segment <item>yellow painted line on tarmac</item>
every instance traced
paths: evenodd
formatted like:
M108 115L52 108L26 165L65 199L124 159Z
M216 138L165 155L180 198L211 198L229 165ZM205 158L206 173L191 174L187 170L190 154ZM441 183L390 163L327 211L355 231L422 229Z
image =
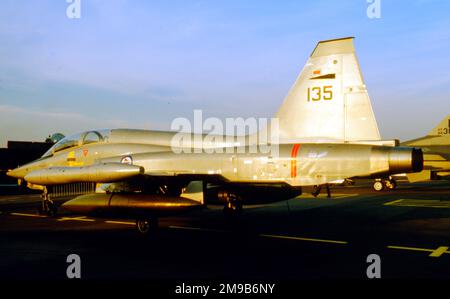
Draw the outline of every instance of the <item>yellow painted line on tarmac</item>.
M388 205L394 205L403 201L403 199L398 199L400 200L396 200L383 204L387 206Z
M130 225L136 225L135 222L131 222L119 221L105 221L105 223L111 224L115 224Z
M431 249L419 248L413 247L397 246L387 246L387 248L394 249L404 250L413 251L431 252L433 252L433 250Z
M221 230L209 229L196 227L192 227L178 226L169 226L169 228L174 229L180 229L189 230L198 231L215 232L220 232L222 233L227 231Z
M306 193L303 194L297 197L297 199L336 199L352 197L360 195L355 193L353 194L349 194L345 193L341 194L335 193L331 193L331 198L328 198L327 196L326 189L324 193L322 189L322 193L315 197L313 195Z
M20 216L28 217L41 218L47 218L47 216L43 215L36 214L20 213L12 213L9 215Z
M179 229L192 230L202 230L201 228L191 227L174 226L173 226L169 226L169 228L175 229Z
M449 247L443 246L438 247L437 249L419 248L415 247L395 246L387 246L387 248L394 249L410 251L415 251L426 252L430 252L429 257L440 257L444 254L450 254Z
M90 222L94 222L97 220L93 219L86 218L86 216L80 216L78 217L62 217L57 220L58 221L75 221Z
M339 244L348 244L348 242L346 241L331 240L323 239L310 238L298 237L290 236L276 235L264 234L260 234L261 237L274 238L282 239L295 240L301 241L316 242L326 243Z
M445 253L450 253L450 252L448 252L449 247L444 246L440 246L429 255L431 257L439 257L443 255Z
M400 199L398 200L392 201L384 204L384 205L389 206L414 207L437 208L450 208L450 201L433 200L411 199Z

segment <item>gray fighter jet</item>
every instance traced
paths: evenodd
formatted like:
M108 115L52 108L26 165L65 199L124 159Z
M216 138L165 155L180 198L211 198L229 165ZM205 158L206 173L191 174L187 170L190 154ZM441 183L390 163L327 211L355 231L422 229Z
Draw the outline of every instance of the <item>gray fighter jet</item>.
M422 149L424 157L424 168L422 172L407 174L406 176L410 182L424 181L442 179L450 179L450 113L432 130L424 137L403 142L402 145L407 146L414 146Z
M426 136L400 143L401 146L413 146L422 150L424 162L424 166L422 171L415 173L398 174L383 178L376 178L373 185L374 191L393 190L397 187L397 181L406 180L411 183L445 179L446 180L450 180L450 114L429 132Z
M423 156L419 148L393 146L392 141L381 141L366 86L362 77L353 44L353 37L319 42L276 115L278 143L269 145L276 148L276 154L261 149L268 144L261 144L253 138L256 134L228 139L213 138L208 134L199 135L186 133L126 129L94 130L67 137L55 144L42 158L8 172L10 176L25 180L30 187L43 190L42 212L52 214L56 213L51 196L58 193L71 194L87 193L65 202L64 207L77 213L135 218L138 230L144 233L156 227L158 217L216 203L224 204L224 213L233 215L239 213L244 205L281 201L300 195L302 186L320 186L355 177L386 177L399 173L420 172L423 166ZM199 192L190 192L196 183L200 185L201 196L193 196ZM180 138L189 142L177 143ZM267 126L273 129L274 121Z

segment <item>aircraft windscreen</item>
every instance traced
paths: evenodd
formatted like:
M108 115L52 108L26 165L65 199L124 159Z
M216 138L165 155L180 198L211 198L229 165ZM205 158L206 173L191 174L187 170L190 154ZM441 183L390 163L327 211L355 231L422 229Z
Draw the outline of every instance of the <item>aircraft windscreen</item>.
M109 139L110 134L110 130L97 130L93 131L88 131L69 136L62 139L51 147L42 157L47 157L52 155L57 152L70 148L80 146L87 144L105 142Z

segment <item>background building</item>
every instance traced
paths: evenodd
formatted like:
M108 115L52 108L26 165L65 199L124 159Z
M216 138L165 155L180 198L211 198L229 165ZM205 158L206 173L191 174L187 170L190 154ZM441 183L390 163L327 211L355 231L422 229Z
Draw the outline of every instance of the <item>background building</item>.
M5 189L11 189L14 185L17 186L17 180L6 175L6 172L19 166L39 158L56 142L65 137L60 133L56 133L46 138L45 142L19 141L8 141L7 148L0 148L0 192L5 191Z

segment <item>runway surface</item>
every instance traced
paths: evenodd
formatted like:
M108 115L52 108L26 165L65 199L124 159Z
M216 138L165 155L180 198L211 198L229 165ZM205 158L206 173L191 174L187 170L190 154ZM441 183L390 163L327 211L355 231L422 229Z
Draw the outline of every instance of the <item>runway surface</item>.
M314 199L306 190L300 197L276 204L247 208L239 219L232 221L223 218L221 207L210 207L205 210L176 217L160 219L161 229L157 235L148 237L136 233L133 219L112 220L78 216L62 212L55 218L36 215L35 208L40 200L38 195L0 196L0 276L0 280L47 279L65 280L67 265L66 259L69 254L78 254L81 259L82 279L133 279L190 281L194 280L275 281L287 280L294 281L321 279L367 279L366 270L369 265L366 260L369 254L380 255L382 278L395 278L450 279L450 186L448 182L434 182L430 184L401 184L397 190L378 193L371 190L370 185L332 188L332 199L327 199L324 194Z

